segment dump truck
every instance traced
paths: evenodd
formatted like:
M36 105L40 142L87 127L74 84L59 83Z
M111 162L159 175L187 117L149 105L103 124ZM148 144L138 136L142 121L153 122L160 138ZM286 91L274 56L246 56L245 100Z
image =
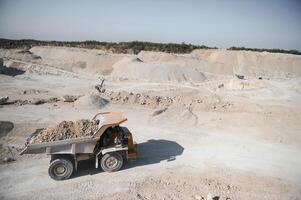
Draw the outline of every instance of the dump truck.
M114 172L120 170L125 161L134 160L136 159L136 151L137 145L134 143L132 133L125 127L119 125L128 119L122 113L116 112L103 112L95 115L92 120L98 120L97 130L92 136L86 137L76 138L47 142L35 143L31 144L30 141L36 137L39 132L32 134L27 140L24 147L20 153L21 155L26 154L40 154L45 153L51 156L48 173L51 178L55 180L62 180L70 178L74 171L77 171L78 162L83 160L94 159L95 161L95 169L100 167L107 172Z

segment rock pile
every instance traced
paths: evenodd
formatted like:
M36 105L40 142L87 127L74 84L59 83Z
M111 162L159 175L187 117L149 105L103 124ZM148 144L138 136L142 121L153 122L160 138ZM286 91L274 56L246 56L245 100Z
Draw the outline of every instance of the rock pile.
M49 142L61 140L71 139L92 136L97 130L99 121L95 120L94 120L81 119L74 122L72 121L63 121L56 126L51 126L44 129L40 132L33 138L28 142L31 144Z
M0 97L0 105L5 104L6 104L9 99L9 97L7 96L3 96L5 97Z
M111 101L115 103L128 104L134 104L146 106L149 106L154 108L159 107L167 107L171 105L174 101L175 99L174 97L162 96L139 93L136 93L124 91L118 92L120 91L112 91L106 90L103 96Z
M65 95L60 98L65 102L73 102L77 100L77 99L81 97L80 95Z
M106 99L101 97L101 96L91 93L93 94L88 94L81 97L77 99L74 103L74 107L78 109L96 109L98 110L103 108L110 102Z

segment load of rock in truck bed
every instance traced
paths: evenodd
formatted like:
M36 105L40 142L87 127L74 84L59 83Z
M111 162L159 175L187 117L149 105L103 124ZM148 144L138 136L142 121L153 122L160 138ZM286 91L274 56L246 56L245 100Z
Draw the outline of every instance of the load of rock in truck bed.
M80 119L82 120L72 121L63 121L56 126L50 126L46 128L45 128L29 141L30 144L42 143L55 141L62 140L86 137L92 136L97 130L99 121L98 120L94 120Z

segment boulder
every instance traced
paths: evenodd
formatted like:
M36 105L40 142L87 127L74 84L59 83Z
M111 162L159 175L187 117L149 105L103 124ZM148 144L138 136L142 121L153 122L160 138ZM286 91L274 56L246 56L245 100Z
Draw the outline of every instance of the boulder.
M8 102L9 98L8 96L3 96L5 97L0 97L0 105L6 104Z

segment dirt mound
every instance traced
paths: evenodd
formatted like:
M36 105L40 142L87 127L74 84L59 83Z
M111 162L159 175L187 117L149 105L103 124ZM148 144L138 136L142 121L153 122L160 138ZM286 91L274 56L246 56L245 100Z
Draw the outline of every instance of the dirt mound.
M25 62L17 60L9 60L5 62L7 69L14 69L18 70L16 75L18 75L21 73L25 73L25 72L29 73L33 73L41 75L55 75L57 76L62 75L70 77L78 77L78 74L72 73L74 72L69 72L58 68L47 65L34 63L35 62ZM15 70L12 72L16 73Z
M21 60L26 62L33 61L37 61L41 58L40 57L27 50L21 49L0 49L0 57L13 58L11 59Z
M196 118L194 112L197 113L201 111L224 112L237 112L241 111L243 106L237 104L231 101L226 100L219 97L215 95L206 95L203 93L198 93L194 91L188 92L184 94L180 95L158 95L154 93L150 92L145 93L121 91L116 91L106 90L102 95L112 103L130 105L136 105L143 106L159 110L152 115L157 116L162 114L166 114L169 117L174 115L177 120L179 115L184 115L181 117L188 118ZM249 108L245 108L244 110Z
M62 140L70 139L74 138L87 137L91 136L94 134L98 127L98 121L93 120L91 121L86 119L82 119L74 122L72 121L63 121L59 124L58 125L53 127L51 126L44 129L40 132L30 141L28 142L31 144L48 142Z
M109 74L112 70L112 65L124 57L124 55L120 54L113 54L100 50L93 50L76 48L56 47L51 47L45 46L43 47L34 47L30 49L30 53L31 52L36 55L41 57L40 63L52 66L55 66L64 70L70 71L78 73L87 73L92 74L99 73L104 75Z
M144 62L140 59L135 58L131 57L127 57L113 65L113 70L110 76L124 79L137 80L141 80L155 82L192 82L196 83L205 81L206 79L205 75L196 67L183 65L174 63L148 63Z
M195 50L190 54L172 54L160 52L141 51L136 57L128 54L113 54L105 51L74 48L58 47L45 47L34 47L27 51L15 49L11 50L0 50L0 57L10 58L16 60L34 63L41 65L50 66L77 73L97 74L108 75L112 73L113 77L124 79L147 80L161 82L171 81L180 82L186 81L201 82L205 78L203 73L207 73L217 75L233 75L237 73L249 76L273 77L300 76L301 56L296 55L261 52L239 51L231 51L222 49L206 50Z
M87 94L89 95L85 95L79 98L74 102L74 106L79 109L83 109L81 108L87 109L91 108L92 109L100 109L107 105L109 102L109 101L103 98L98 95L94 94Z
M232 51L220 49L215 50L194 50L190 55L203 60L212 63L220 63L223 67L219 73L223 73L228 71L232 71L235 73L247 75L252 76L284 76L288 74L301 75L301 56L297 55L274 53L262 52L240 51Z
M114 76L119 78L158 81L175 81L179 82L186 81L200 81L202 76L198 73L208 73L216 75L229 75L240 74L248 76L274 77L301 76L301 56L297 55L262 52L240 51L233 51L222 49L216 49L204 50L206 49L195 50L190 54L172 54L160 52L142 51L136 57L128 54L115 54L100 50L60 47L52 47L44 46L42 47L34 47L29 50L11 49L12 50L0 49L0 58L3 57L19 61L28 62L46 66L50 66L77 73L110 75L112 71Z
M111 91L107 90L102 94L107 98L111 101L111 102L119 104L138 105L147 106L153 108L164 108L169 106L173 103L174 99L170 97L149 94L140 93L136 93L124 91L116 92L118 91Z
M8 75L9 76L13 76L20 75L24 73L25 73L25 71L15 68L12 66L10 67L4 66L4 63L2 58L0 58L0 74Z
M176 64L187 67L191 67L196 68L200 71L204 73L207 73L219 75L233 75L233 69L230 67L225 67L223 63L207 60L200 58L194 54L174 54L159 52L155 52L143 51L138 54L138 57L145 61L146 62L157 63L161 63Z
M201 71L218 75L227 75L242 74L247 76L260 77L258 76L266 77L285 77L289 75L301 76L301 72L300 68L301 64L301 56L297 55L274 53L262 52L240 51L233 51L221 49L215 49L209 50L201 49L199 50L195 50L190 54L171 54L160 52L153 52L143 51L138 54L139 58L146 62L157 63L165 63L174 64L176 63L183 66L192 66L197 68Z

